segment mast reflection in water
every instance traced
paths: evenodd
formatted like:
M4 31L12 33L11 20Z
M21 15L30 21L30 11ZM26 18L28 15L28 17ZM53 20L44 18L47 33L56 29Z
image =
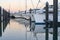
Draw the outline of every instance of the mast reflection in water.
M2 36L2 32L1 21L1 6L0 8L0 38Z

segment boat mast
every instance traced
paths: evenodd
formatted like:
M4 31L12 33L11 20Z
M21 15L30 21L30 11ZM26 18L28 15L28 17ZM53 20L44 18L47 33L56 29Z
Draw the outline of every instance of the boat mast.
M25 15L27 12L27 0L25 0Z

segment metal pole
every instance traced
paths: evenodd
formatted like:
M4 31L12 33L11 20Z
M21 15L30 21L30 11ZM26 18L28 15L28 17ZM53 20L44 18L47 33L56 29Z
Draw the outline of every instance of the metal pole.
M46 23L46 39L44 40L48 40L49 36L48 35L48 23L47 21ZM46 2L46 20L48 21L48 2Z
M25 11L25 15L27 12L27 0L25 0L25 9L26 7Z
M53 16L53 40L58 40L58 29L57 25L58 19L58 0L53 0L53 7L54 5L53 10L54 10L53 13L54 11Z

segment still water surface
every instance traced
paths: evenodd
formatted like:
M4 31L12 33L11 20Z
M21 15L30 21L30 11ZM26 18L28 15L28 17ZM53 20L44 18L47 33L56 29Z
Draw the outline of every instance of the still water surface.
M29 31L29 28L27 28L27 30L26 29L25 25L22 23L22 21L25 21L23 20L19 22L19 21L16 21L16 20L10 20L10 24L8 24L2 35L2 37L0 37L0 40L45 40L45 33L37 33L37 35L36 36L34 35L35 34L34 32L31 32ZM52 40L52 35L51 34L49 34L49 40ZM29 31L28 33L27 31ZM60 39L60 36L59 39ZM21 23L20 23L21 22ZM27 22L26 22L27 23Z
M8 24L2 35L2 37L0 37L0 40L35 40L36 38L35 39L33 35L32 37L33 33L31 32L26 32L26 28L24 24L21 24L15 21L16 20L12 20L11 19L10 24Z

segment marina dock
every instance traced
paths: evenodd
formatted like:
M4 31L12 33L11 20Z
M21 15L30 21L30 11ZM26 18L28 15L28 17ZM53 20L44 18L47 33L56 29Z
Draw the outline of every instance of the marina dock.
M26 0L21 0L17 1L19 0L11 1L13 0L7 1L5 2L4 0L0 2L0 40L60 40L60 1L59 3L60 0L52 0L54 1L51 0L51 4L50 1L46 0L47 1L37 0L28 0L30 1ZM41 5L40 3L41 1ZM18 6L15 6L16 5Z

